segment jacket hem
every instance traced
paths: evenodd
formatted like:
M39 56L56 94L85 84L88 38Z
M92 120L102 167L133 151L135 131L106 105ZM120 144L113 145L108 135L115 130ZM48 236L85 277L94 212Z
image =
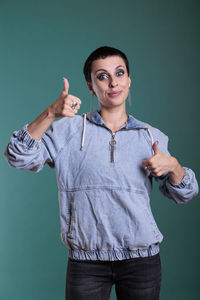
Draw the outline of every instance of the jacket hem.
M129 250L125 248L121 249L103 250L96 249L91 251L87 251L80 249L74 249L68 248L68 254L69 258L77 260L91 260L112 261L121 260L139 257L144 257L156 255L159 251L159 244L154 244L145 249L143 249Z

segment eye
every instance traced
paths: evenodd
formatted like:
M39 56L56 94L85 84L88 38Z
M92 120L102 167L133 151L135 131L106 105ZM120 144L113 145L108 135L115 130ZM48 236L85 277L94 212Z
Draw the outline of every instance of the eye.
M97 76L97 77L99 80L103 80L108 78L108 75L106 73L102 73Z
M119 69L116 73L117 76L123 76L125 72L123 69Z

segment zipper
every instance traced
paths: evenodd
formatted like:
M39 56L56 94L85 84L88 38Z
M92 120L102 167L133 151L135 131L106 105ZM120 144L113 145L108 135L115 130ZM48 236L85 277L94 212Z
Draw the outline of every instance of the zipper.
M118 130L115 132L113 132L104 124L100 125L102 126L109 130L111 133L111 141L109 143L111 147L110 156L110 162L113 163L114 163L114 150L116 142L115 137L116 132L120 131L121 130L122 130L126 127L127 123L128 122L126 122L123 127L122 127Z
M116 143L115 136L115 132L112 132L112 134L111 141L109 143L111 147L110 158L111 163L114 163L114 147Z

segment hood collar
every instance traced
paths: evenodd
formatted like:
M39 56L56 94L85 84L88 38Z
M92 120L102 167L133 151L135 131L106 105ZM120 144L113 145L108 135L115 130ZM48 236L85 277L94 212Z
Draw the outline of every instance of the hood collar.
M131 115L129 113L128 118L128 119L125 124L126 124L125 128L128 129L145 128L149 127L147 125L147 124L136 119ZM86 113L86 117L89 121L98 125L101 125L106 126L103 119L102 118L99 111L97 110L93 112L90 112Z
M98 125L106 126L98 110L97 110L93 112L84 113L83 116L83 129L82 133L81 146L80 150L82 151L83 150L85 137L86 131L86 119L90 120L89 121ZM154 141L153 136L149 128L148 124L140 121L136 119L131 115L128 115L128 119L125 124L120 128L131 129L143 129L147 130L150 137L152 146L153 146ZM152 147L152 153L154 156L154 152Z

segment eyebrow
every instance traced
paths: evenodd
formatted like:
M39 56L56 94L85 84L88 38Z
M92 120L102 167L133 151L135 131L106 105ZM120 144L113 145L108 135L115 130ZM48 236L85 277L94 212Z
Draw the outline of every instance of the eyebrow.
M107 73L107 70L103 69L98 69L95 73L95 74L99 71L106 71ZM118 69L120 67L126 68L122 65L118 65L115 69Z

